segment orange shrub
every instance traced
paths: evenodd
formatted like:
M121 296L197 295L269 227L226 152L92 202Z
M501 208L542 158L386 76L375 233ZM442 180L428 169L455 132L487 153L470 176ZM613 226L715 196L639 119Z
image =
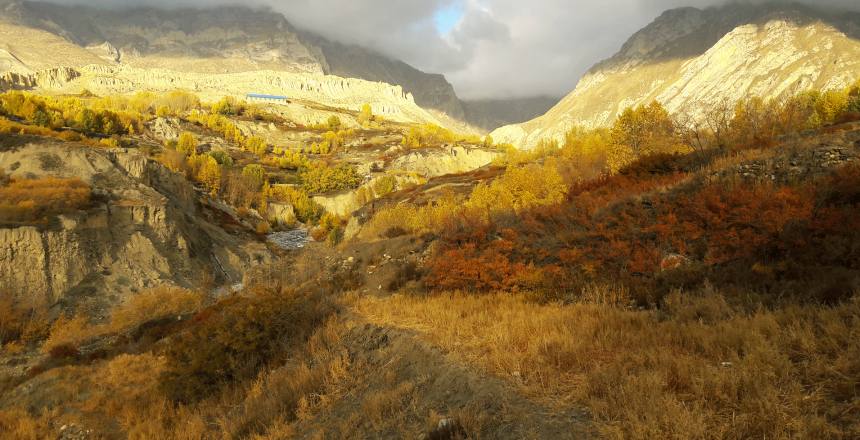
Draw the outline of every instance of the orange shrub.
M0 187L0 221L13 222L30 222L83 208L90 203L91 193L89 185L77 178L64 179L60 178L47 177L38 179L12 179L7 185Z

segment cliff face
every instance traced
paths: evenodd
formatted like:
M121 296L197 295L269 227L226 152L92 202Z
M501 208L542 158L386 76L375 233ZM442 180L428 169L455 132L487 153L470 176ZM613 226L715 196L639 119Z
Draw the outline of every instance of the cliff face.
M398 85L414 96L417 105L443 112L453 118L462 119L465 112L453 88L442 75L429 74L365 48L333 42L311 33L298 31L280 14L269 10L238 7L221 7L197 9L183 8L172 10L149 8L135 8L119 10L8 0L0 3L0 35L8 35L6 50L0 45L0 71L25 73L59 65L78 67L90 64L121 65L147 69L167 69L183 73L219 74L269 70L289 73L326 74ZM25 38L12 38L23 31ZM62 52L66 55L61 57L53 55Z
M575 90L545 114L526 123L501 127L491 134L496 141L512 143L523 148L530 148L543 138L561 139L564 133L575 126L593 127L610 124L618 114L627 107L658 100L672 113L684 112L694 117L713 104L725 100L732 102L747 96L775 98L810 88L822 89L846 87L860 76L860 14L846 14L836 17L798 6L749 6L731 5L703 10L686 8L666 12L651 24L631 37L615 56L594 66L579 82Z
M416 103L423 107L441 111L454 118L461 119L465 117L463 107L452 86L443 75L423 72L401 61L392 59L373 51L354 45L348 45L328 40L308 32L302 32L301 37L308 45L317 48L319 56L323 61L324 70L329 74L345 77L350 77L399 85L414 96Z
M403 62L359 46L331 41L310 32L297 30L279 13L270 10L241 7L222 7L163 9L140 7L108 9L16 0L0 0L0 89L36 87L35 80L26 75L62 66L77 69L94 65L170 70L179 76L189 74L233 74L255 72L275 72L318 76L331 75L399 86L419 107L443 113L448 117L490 130L506 123L524 121L536 115L532 101L495 101L490 105L469 105L469 111L443 75L423 72ZM356 97L352 106L358 108L363 103ZM444 119L436 121L421 119L417 122L442 123ZM278 90L279 95L293 90Z
M247 267L270 256L264 245L246 237L228 234L217 226L206 221L193 189L182 176L177 176L133 150L99 150L51 141L35 141L13 150L0 152L0 166L13 176L39 176L78 177L91 184L96 202L87 210L63 215L46 225L0 228L0 284L10 294L44 298L50 303L96 298L101 301L117 300L146 288L164 284L190 286L209 273L222 283L239 283ZM46 169L45 163L55 164Z

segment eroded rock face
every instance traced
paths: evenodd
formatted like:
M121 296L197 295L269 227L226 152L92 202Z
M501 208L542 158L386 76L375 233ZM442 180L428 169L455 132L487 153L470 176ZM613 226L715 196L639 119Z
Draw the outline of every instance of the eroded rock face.
M795 5L744 6L734 5L703 10L687 8L669 11L632 37L615 56L593 67L579 82L575 90L544 115L526 123L502 127L490 133L495 141L511 143L522 148L531 148L543 139L563 140L564 134L576 125L588 128L608 125L627 107L659 101L672 113L684 113L699 119L706 110L723 101L731 105L742 97L759 96L766 99L782 97L808 89L836 89L846 87L860 76L860 15L850 14L834 17Z
M35 72L66 65L78 70L90 64L105 68L98 77L77 84L78 88L87 88L98 93L122 93L132 88L155 90L182 88L206 93L213 84L182 80L185 74L216 75L256 72L276 72L316 77L316 82L301 78L299 83L283 84L285 76L275 78L266 74L232 89L210 90L214 94L270 93L301 98L320 93L324 104L358 110L364 102L372 104L375 113L396 119L445 125L447 117L426 113L415 119L418 105L440 111L453 118L464 117L462 106L452 87L442 75L427 73L368 49L331 42L313 34L296 30L281 14L265 9L236 6L167 9L144 7L104 9L82 6L11 0L8 7L0 9L0 41L17 41L0 50L0 71L18 74L0 79L0 89L38 87L49 89L63 87L62 82L35 78ZM173 79L156 74L148 77L104 74L113 67L131 67L140 70L171 70ZM359 78L364 86L344 82L344 78ZM378 80L387 83L384 88L376 87ZM393 95L386 99L373 99L378 95ZM338 75L337 80L331 81L329 75Z
M434 177L449 174L462 173L480 168L489 164L501 154L499 152L477 148L472 148L461 146L454 146L449 148L421 150L410 153L400 157L393 161L389 168L418 173L426 177Z
M206 273L213 273L220 282L237 283L248 266L268 260L269 254L264 245L248 237L235 236L202 219L194 188L183 178L152 162L135 150L99 150L47 140L0 153L0 165L14 177L78 177L89 183L98 197L89 209L61 216L45 225L0 228L0 284L11 294L45 298L50 302L73 300L78 296L100 296L105 301L117 300L147 288L165 284L192 286Z
M284 226L285 225L291 225L295 224L297 220L295 214L293 206L287 203L269 202L267 210L268 220L272 223Z

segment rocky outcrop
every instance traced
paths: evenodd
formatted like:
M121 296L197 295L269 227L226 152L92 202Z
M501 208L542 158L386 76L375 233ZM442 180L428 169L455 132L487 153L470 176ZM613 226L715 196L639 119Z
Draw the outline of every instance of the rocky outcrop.
M39 71L32 73L22 73L6 72L0 75L0 91L11 90L26 90L39 87L44 88L57 88L62 87L81 75L78 71L69 67L57 67Z
M316 47L326 73L344 77L350 77L399 85L414 97L416 103L425 108L434 109L461 120L466 116L463 106L452 86L443 75L425 73L399 60L394 60L374 51L357 46L338 43L304 31L300 37L311 46Z
M418 150L399 157L392 162L389 168L417 173L426 177L434 177L449 174L461 173L471 171L489 164L502 153L497 151L460 146L435 149Z
M666 12L653 23L634 35L615 56L593 67L579 82L575 90L545 114L526 123L502 127L490 133L496 142L508 142L523 148L531 148L544 138L562 140L565 133L575 126L592 127L609 125L624 108L658 100L672 113L683 113L699 118L707 108L724 101L731 103L748 96L776 98L807 89L844 88L860 76L860 15L847 13L837 17L801 6L772 4L764 6L733 5L707 9L684 8Z
M293 205L287 203L269 202L267 208L267 213L269 222L284 226L293 226L297 221Z
M226 283L238 282L249 265L267 260L270 255L263 244L248 236L230 234L204 219L194 189L184 178L171 172L132 149L98 150L45 140L0 153L0 167L13 171L11 176L40 176L79 177L92 186L96 202L87 210L63 215L47 224L0 228L0 284L12 294L46 298L50 302L71 301L94 294L102 301L114 301L149 287L165 284L193 286L205 272L214 274L216 279ZM49 154L53 160L44 160Z
M181 126L177 118L168 118L158 117L147 123L147 127L153 135L155 137L163 141L175 140L179 138Z

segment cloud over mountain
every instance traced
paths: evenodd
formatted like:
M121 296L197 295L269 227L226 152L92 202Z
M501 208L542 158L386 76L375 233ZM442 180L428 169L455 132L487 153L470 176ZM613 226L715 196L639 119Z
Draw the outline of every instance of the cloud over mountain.
M250 4L269 7L284 14L293 24L342 42L363 45L407 62L425 71L444 73L455 86L459 95L466 98L510 97L546 94L559 96L571 90L582 73L597 61L613 54L631 34L648 23L666 9L684 6L706 7L726 3L713 0L413 0L384 1L372 0L251 0ZM60 3L81 3L103 6L128 7L146 5L165 7L194 6L202 7L237 2L192 0L177 1L155 0L136 1L118 0L73 0ZM860 9L856 0L809 0L802 3L817 7ZM461 18L446 32L442 32L434 16L445 9L447 20L457 20L449 11L457 11Z

